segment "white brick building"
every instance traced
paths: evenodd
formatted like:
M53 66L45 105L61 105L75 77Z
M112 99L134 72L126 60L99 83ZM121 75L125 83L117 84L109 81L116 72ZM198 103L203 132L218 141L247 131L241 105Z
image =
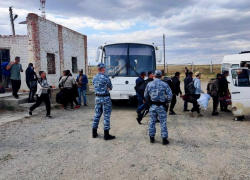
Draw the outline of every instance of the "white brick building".
M56 85L58 84L58 80L61 75L63 70L70 70L76 76L79 69L83 69L84 73L87 74L87 66L88 62L87 57L87 36L79 33L57 24L48 20L45 20L37 15L30 12L27 17L27 36L0 36L0 63L11 60L13 61L16 56L20 56L22 65L24 70L25 71L29 63L33 63L37 74L40 70L44 70L47 74L50 83ZM21 74L22 82L21 89L27 89L25 81L25 72ZM0 78L0 84L1 82L1 76Z

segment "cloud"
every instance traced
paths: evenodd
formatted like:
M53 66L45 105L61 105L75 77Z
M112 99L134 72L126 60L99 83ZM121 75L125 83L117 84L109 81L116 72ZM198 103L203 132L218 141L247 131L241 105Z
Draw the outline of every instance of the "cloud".
M119 22L115 21L105 21L97 20L92 18L70 17L71 18L62 17L62 16L58 18L53 14L49 14L47 15L47 19L48 19L59 24L69 27L75 30L78 30L87 27L92 28L98 30L107 30L118 31L128 29L135 25L136 22L132 21L123 21Z
M46 2L46 13L48 19L80 32L88 36L88 42L89 60L93 63L95 52L95 47L104 43L123 42L138 42L153 43L162 47L162 35L166 34L166 57L168 63L182 63L186 62L205 63L212 61L220 62L225 54L231 54L250 49L248 41L250 38L249 30L250 26L249 17L250 19L250 4L248 0L185 0L166 1L166 0L149 1L137 0L128 0L124 1L116 0L54 0ZM19 15L18 21L25 20L27 13L32 12L40 14L39 9L40 5L39 1L27 0L23 4L16 0L2 1L0 7L0 34L11 34L11 29L9 23L8 7L14 5L14 12ZM17 34L26 34L26 26L16 24Z

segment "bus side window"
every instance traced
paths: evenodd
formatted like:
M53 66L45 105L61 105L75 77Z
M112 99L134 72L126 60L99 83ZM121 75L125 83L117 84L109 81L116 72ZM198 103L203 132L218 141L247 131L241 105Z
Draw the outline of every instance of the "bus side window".
M235 86L244 87L248 87L250 86L249 75L249 70L245 69L233 69L231 73L232 75L233 82Z
M232 68L238 68L239 66L239 64L232 64Z

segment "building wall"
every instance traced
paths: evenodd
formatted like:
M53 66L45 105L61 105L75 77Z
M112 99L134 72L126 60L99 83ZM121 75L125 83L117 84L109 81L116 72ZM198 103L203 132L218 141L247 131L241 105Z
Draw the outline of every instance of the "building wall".
M72 73L72 57L76 57L77 59L77 66L79 70L82 68L85 74L85 57L84 40L84 36L76 32L70 30L64 27L62 29L63 43L63 47L64 65L64 69L67 69L71 71ZM73 75L76 76L76 74Z
M6 49L10 49L10 57L13 61L16 56L20 56L23 69L25 71L29 63L33 63L37 73L42 70L48 73L47 53L54 54L55 58L55 74L47 74L47 78L50 83L57 86L59 78L62 74L62 70L70 70L72 73L72 56L77 58L78 69L83 69L86 74L87 65L87 37L79 33L57 24L48 20L44 20L40 17L34 13L30 13L27 17L27 36L0 36L0 48ZM21 76L22 78L22 82L21 89L28 89L26 85L25 78L25 73L24 71ZM72 76L76 77L77 73Z
M14 36L16 37L10 36L0 36L0 49L9 49L10 51L10 57L11 61L14 61L15 57L18 56L20 57L20 62L22 65L24 72L21 73L21 88L23 89L27 89L25 78L25 71L27 67L29 62L28 59L28 36Z
M88 68L85 66L87 59L87 54L85 45L87 45L87 41L86 36L79 33L57 24L48 20L44 20L40 17L35 14L29 14L27 18L28 26L28 35L30 39L29 47L31 55L28 57L35 57L32 61L37 64L37 72L39 71L38 69L43 70L47 73L47 52L55 55L56 74L47 74L48 79L51 84L57 85L59 77L62 75L63 70L70 70L72 73L72 57L77 57L78 69L83 69L84 71ZM72 75L76 78L76 73ZM39 39L35 38L39 36ZM38 60L40 62L34 62Z
M38 21L39 29L40 49L40 56L41 70L47 72L47 78L51 84L56 85L58 84L58 80L61 74L60 71L60 63L59 50L58 31L58 25L50 21L45 21L41 18L40 17ZM55 55L55 66L56 74L48 74L47 63L47 53L50 53Z

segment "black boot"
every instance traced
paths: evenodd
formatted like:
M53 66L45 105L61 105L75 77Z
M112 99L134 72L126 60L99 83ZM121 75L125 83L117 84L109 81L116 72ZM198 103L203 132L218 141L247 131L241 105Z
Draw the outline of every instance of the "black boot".
M215 110L214 110L212 114L212 116L216 116L220 114Z
M141 124L142 116L142 114L141 113L137 113L138 117L137 115L137 120L138 124Z
M104 130L104 139L106 140L110 140L115 139L115 136L113 136L109 134L109 130Z
M150 143L154 143L155 142L155 138L154 137L150 137Z
M98 136L97 131L97 129L92 129L92 137L95 138Z
M165 145L169 144L169 142L167 138L163 138L162 144Z

